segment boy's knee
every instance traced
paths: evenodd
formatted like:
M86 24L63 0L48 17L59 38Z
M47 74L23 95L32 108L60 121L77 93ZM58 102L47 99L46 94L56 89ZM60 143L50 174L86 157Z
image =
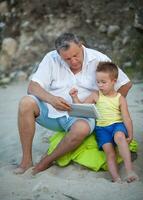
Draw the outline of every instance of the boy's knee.
M117 132L114 137L115 141L118 142L123 142L121 141L125 140L125 136L123 132Z

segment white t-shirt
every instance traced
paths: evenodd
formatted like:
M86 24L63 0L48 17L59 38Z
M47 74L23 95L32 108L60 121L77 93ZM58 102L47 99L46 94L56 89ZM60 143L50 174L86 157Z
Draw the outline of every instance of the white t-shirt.
M97 66L100 61L111 61L107 56L97 51L92 49L86 48L83 45L84 51L84 59L82 69L82 71L76 74L73 74L66 62L60 57L56 50L50 52L46 54L46 55L41 62L37 70L33 75L31 79L31 80L36 82L47 91L56 96L58 96L62 97L70 103L72 102L72 100L69 94L70 89L74 87L78 88L78 94L80 99L82 100L86 98L93 90L98 89L96 83L96 79L95 75L96 69ZM123 85L130 81L129 80L129 79L125 73L120 69L119 68L119 73L117 82L115 86L116 91L117 90ZM47 103L48 108L49 110L48 117L55 118L60 117L65 115L68 116L67 112L57 110Z

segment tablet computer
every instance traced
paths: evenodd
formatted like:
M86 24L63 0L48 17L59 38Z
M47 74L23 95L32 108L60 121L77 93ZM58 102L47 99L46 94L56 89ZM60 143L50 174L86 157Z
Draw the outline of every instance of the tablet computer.
M73 103L72 105L71 103L71 107L72 109L69 113L70 116L81 117L96 118L100 118L100 114L95 104L77 104Z

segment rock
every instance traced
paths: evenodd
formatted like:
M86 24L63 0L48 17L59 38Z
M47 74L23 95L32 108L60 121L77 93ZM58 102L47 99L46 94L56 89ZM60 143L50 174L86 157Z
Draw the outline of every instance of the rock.
M2 53L0 55L0 71L4 72L5 71L11 67L12 59L9 55Z
M33 25L35 24L30 23L30 21L24 21L21 25L21 29L26 32L35 31L36 29L37 28Z
M123 46L124 45L127 45L128 44L130 40L129 36L125 36L122 41Z
M137 12L136 14L135 12L134 26L134 27L143 31L143 8L139 9Z
M118 49L119 50L122 42L121 38L118 36L116 36L114 41L112 43L114 49Z
M9 82L11 81L9 77L6 77L0 80L0 85L11 83Z
M16 80L19 81L25 81L27 78L27 74L25 72L21 71L19 71L18 73L17 71Z
M88 24L91 24L92 22L92 20L91 19L87 19L84 21Z
M107 31L107 29L106 25L102 24L99 26L99 32L104 33L108 32Z
M17 75L17 72L15 71L13 72L11 72L9 76L11 80L15 80Z
M132 67L132 62L128 61L130 62L125 62L123 65L124 68Z
M0 22L0 30L2 30L5 26L6 24L4 22Z
M108 28L107 33L108 37L111 37L112 38L116 36L117 35L118 35L120 28L118 25L110 25Z
M10 56L11 57L13 57L16 52L17 47L17 43L15 39L11 38L5 38L2 42L2 52L3 52Z
M2 42L2 49L0 55L0 71L4 71L11 68L13 59L15 55L17 47L17 43L15 39L11 38L5 38Z
M0 3L0 13L1 15L5 15L6 12L7 14L8 10L8 6L6 1L4 1Z
M99 19L95 19L94 22L95 26L98 27L99 27L101 22L100 21Z

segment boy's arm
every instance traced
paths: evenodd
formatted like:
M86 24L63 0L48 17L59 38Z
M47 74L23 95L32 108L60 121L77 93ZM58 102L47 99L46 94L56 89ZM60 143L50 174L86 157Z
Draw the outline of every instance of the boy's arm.
M78 90L76 88L72 88L69 93L74 103L96 103L98 99L98 91L95 91L90 94L84 101L81 101L78 97Z
M82 103L78 97L78 90L76 88L72 88L69 93L74 103Z
M133 138L133 126L132 122L128 109L128 107L126 99L122 96L120 98L120 107L123 120L124 123L128 132L128 136L127 141L129 144Z
M83 103L96 103L99 97L99 92L97 91L92 92L86 99L85 99Z

